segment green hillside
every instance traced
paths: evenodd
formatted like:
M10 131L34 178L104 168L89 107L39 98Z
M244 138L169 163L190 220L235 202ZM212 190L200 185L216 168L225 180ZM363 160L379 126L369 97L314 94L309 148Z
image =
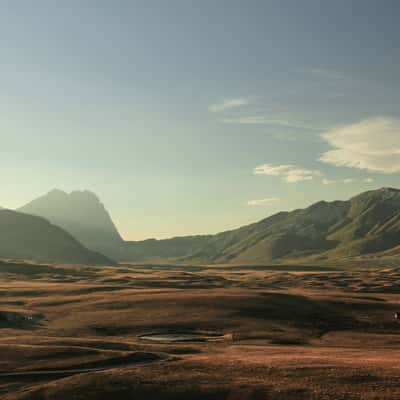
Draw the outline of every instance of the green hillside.
M328 258L336 258L361 255L386 251L400 245L400 191L396 189L384 188L379 190L366 192L347 201L319 202L305 209L279 213L254 224L231 231L215 235L209 243L196 253L189 256L188 259L211 262L260 263L316 255Z

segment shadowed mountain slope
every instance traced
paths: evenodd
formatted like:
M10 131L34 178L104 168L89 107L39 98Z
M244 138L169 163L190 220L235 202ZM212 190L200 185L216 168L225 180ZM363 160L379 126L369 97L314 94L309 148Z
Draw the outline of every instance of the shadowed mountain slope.
M26 259L44 262L73 263L92 265L110 264L112 262L104 256L89 250L76 240L68 233L59 227L51 224L42 218L21 213L9 210L0 210L0 258Z
M74 191L69 194L63 191L55 189L23 206L18 211L29 214L43 217L52 223L59 226L68 232L85 246L93 251L97 251L112 258L117 257L124 245L124 242L117 230L108 212L95 194L89 191Z

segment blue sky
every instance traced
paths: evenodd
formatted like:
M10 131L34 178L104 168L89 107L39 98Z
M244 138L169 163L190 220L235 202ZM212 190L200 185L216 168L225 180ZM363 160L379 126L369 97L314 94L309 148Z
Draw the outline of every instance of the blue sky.
M399 186L400 160L400 52L398 48L400 5L399 1L302 1L248 1L121 1L44 1L0 1L0 104L1 206L15 208L55 187L66 190L89 189L98 194L110 212L124 237L131 239L217 232L255 221L278 211L303 207L321 199L344 199L362 191L384 186Z

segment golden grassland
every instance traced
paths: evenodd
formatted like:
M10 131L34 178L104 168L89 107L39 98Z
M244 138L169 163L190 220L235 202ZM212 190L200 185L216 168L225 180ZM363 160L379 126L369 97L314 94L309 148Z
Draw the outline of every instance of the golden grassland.
M0 397L5 400L134 399L284 399L400 399L400 324L392 317L400 308L400 269L394 266L364 269L358 263L355 268L288 266L156 266L124 265L117 267L88 267L44 265L5 262L0 268ZM204 335L205 339L177 342L154 342L141 339L142 335L153 333L168 334L175 333Z

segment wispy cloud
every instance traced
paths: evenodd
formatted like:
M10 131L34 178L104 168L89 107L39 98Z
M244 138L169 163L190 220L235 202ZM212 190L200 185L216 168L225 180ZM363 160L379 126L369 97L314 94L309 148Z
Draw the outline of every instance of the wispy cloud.
M295 129L316 130L322 130L314 125L303 121L297 120L293 118L278 118L275 116L266 114L264 115L243 115L233 116L227 117L222 119L221 122L226 123L234 124L253 125L267 125L278 126Z
M322 182L324 185L337 184L341 184L339 183L345 184L349 184L357 181L353 178L348 178L333 180L325 178L324 179L323 177Z
M322 183L325 185L338 184L348 184L356 182L370 183L374 182L374 179L369 177L361 180L360 180L353 178L349 178L339 179L333 180L325 178L322 179Z
M217 103L213 104L211 104L208 108L209 111L213 113L217 113L236 108L244 106L249 104L249 100L245 98L226 98L221 101Z
M213 104L209 105L208 109L210 113L217 114L219 122L229 124L252 125L267 125L286 128L312 131L316 131L320 132L327 129L327 126L322 126L314 121L302 118L291 113L282 111L274 111L263 102L260 98L254 97L252 99L243 97L237 97L235 98L225 98L220 101Z
M252 206L265 206L270 205L273 203L274 203L280 199L274 198L265 198L263 199L251 200L247 202L247 205Z
M400 119L388 117L375 117L358 122L329 130L321 135L322 139L334 148L320 155L319 161L341 167L349 167L385 173L393 173L400 172Z
M302 168L294 165L286 164L280 165L268 164L264 164L254 168L253 173L256 175L261 175L278 176L283 177L284 180L289 183L295 183L303 181L308 181L312 180L316 177L322 176L321 172L317 170L311 170Z

